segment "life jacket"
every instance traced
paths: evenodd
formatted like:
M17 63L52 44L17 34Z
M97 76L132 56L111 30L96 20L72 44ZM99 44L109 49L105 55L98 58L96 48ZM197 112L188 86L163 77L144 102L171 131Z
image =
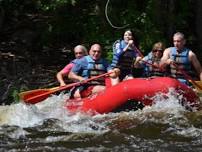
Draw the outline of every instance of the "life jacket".
M148 57L147 62L151 64L152 65L146 65L144 71L144 76L148 77L157 76L165 76L166 74L159 68L152 66L153 65L157 65L157 67L160 63L161 58L157 58L152 55L152 53L151 51L148 55Z
M103 59L99 59L98 61L94 61L89 55L84 57L87 61L88 65L87 64L87 69L85 69L83 70L81 75L83 76L81 77L89 78L97 76L103 74L107 71L107 64L105 60ZM93 81L90 81L90 84L103 84L104 86L104 77L102 78L100 78Z
M127 51L123 52L123 50L126 46L127 45L124 40L117 40L113 45L113 54L112 65L111 63L112 68L115 68L116 67L121 69L122 70L130 71L133 66L133 64L137 56L137 52L136 50L128 49ZM116 51L117 51L118 48L122 53L120 56L118 56Z
M173 60L174 61L176 65L171 64L170 67L171 76L175 78L183 80L184 78L185 80L184 75L179 69L183 70L184 71L190 76L195 79L197 78L195 71L193 71L193 68L189 60L189 50L188 48L184 48L180 53L178 53L176 47L171 47L171 52L170 56L171 60Z

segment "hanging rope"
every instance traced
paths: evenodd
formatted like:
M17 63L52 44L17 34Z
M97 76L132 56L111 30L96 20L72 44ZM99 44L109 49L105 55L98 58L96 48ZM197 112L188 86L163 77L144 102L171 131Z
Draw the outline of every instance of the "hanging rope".
M129 24L122 26L117 26L113 25L108 16L108 7L110 0L107 0L107 2L105 6L105 15L107 20L111 27L118 29L122 29L127 27L128 25L129 27Z

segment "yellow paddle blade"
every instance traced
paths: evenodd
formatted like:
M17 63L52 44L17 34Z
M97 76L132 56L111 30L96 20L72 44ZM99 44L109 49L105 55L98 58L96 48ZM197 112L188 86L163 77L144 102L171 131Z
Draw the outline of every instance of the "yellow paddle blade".
M198 85L193 85L196 87L197 91L200 91L198 92L202 93L202 88L201 90L202 86L202 81L196 81L194 82Z

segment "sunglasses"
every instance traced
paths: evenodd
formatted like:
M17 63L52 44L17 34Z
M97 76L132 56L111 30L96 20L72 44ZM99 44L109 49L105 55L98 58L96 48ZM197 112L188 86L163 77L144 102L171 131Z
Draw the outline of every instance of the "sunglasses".
M156 49L151 52L159 52L157 51L162 52L164 51L161 49Z

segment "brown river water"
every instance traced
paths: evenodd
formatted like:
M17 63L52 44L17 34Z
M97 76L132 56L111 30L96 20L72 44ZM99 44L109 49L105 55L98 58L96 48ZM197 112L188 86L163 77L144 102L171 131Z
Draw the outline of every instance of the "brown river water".
M177 99L170 94L168 99L164 99L156 97L156 103L150 107L146 107L141 110L126 112L110 113L101 115L99 114L93 116L89 114L79 113L72 114L64 107L66 98L68 100L68 94L62 93L58 95L54 95L48 98L44 101L34 105L27 105L22 102L6 106L0 106L0 152L21 152L25 151L34 152L96 152L118 152L122 151L127 152L139 151L152 152L198 152L202 151L202 111L188 111L178 103L180 99Z

